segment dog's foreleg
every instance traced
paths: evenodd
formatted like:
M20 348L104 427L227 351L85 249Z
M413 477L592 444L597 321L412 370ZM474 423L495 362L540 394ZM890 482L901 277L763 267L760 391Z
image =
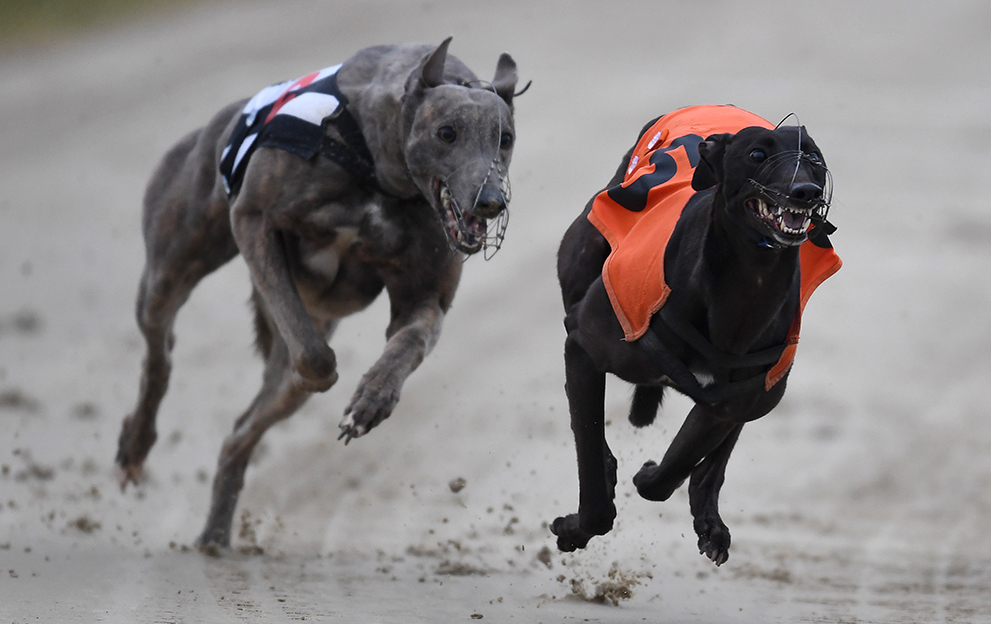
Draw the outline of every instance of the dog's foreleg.
M231 529L239 494L243 486L245 473L252 451L266 430L276 423L289 417L302 406L310 394L295 383L289 364L288 352L284 341L276 338L266 364L263 386L251 405L235 424L234 431L224 440L213 483L211 505L205 528L197 541L197 546L205 553L215 555L230 545Z
M611 530L616 514L614 499L616 479L616 461L606 442L604 427L605 374L599 371L583 348L570 335L565 344L566 389L571 415L571 427L574 435L578 460L579 482L579 513L556 518L551 525L551 530L558 538L557 543L560 550L568 552L585 547L592 536L603 535Z
M340 424L341 432L340 437L347 443L353 438L362 436L378 425L391 414L399 400L402 387L406 379L419 365L436 344L440 334L444 312L436 299L430 300L409 310L393 296L393 319L387 332L387 341L384 351L376 362L363 376L345 412L345 416Z
M728 528L721 519L718 509L718 501L719 493L724 481L725 468L743 427L742 423L728 434L722 443L692 471L689 486L690 505L694 520L694 528L699 538L698 542L700 553L705 555L718 566L727 561L730 544L730 534Z
M318 330L315 322L306 310L295 284L288 264L283 235L265 215L253 189L245 189L233 205L231 217L234 236L249 268L254 286L264 302L288 350L294 382L301 388L311 392L321 392L330 388L338 379L335 354Z
M634 477L633 481L640 495L647 500L658 501L667 500L688 477L699 463L717 448L739 424L718 418L711 407L698 403L691 411L669 447L659 465L652 461L647 461Z

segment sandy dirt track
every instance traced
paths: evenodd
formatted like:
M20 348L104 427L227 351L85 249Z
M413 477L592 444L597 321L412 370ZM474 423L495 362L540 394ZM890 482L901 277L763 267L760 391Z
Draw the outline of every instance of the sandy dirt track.
M469 622L857 622L990 622L991 613L991 425L986 400L991 373L991 210L986 189L991 185L991 11L984 2L554 2L291 2L221 2L74 40L59 47L0 57L0 622ZM235 554L214 560L189 549L203 522L219 443L256 391L262 366L252 353L247 270L239 258L203 282L179 317L173 375L144 485L119 493L112 463L121 418L134 406L143 346L133 319L133 299L144 256L139 227L143 185L165 149L224 105L268 84L339 62L367 44L439 40L453 33L451 51L483 77L491 77L499 52L511 51L532 88L518 99L511 221L505 247L491 262L471 258L439 345L407 383L398 410L379 429L345 447L336 440L337 426L354 386L384 345L387 302L343 323L333 343L341 369L341 382L267 435L250 470L240 505ZM645 459L658 459L690 406L672 397L654 426L637 432L624 421L630 392L622 381L609 384L609 440L620 461L617 528L578 554L558 554L545 523L577 506L577 478L563 386L561 309L554 271L555 249L565 228L612 172L645 121L673 108L701 102L737 104L774 121L796 111L822 149L834 175L833 240L846 264L811 300L788 396L774 413L746 428L730 464L721 506L734 538L730 561L719 570L698 554L684 491L662 505L639 500L629 479ZM467 486L455 494L448 484L459 477Z

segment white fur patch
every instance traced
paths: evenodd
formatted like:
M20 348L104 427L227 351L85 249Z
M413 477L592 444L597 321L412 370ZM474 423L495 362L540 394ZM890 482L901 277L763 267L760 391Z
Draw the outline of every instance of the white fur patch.
M336 277L340 264L340 260L357 238L358 228L354 227L337 228L337 236L334 242L304 255L303 262L308 269L330 279Z
M702 371L692 371L694 376L702 388L712 385L714 382L714 377L710 373Z
M367 223L369 227L374 233L374 237L380 241L383 247L390 248L399 244L402 236L401 230L392 222L386 218L381 207L375 202L371 202L365 206L365 213L367 217Z

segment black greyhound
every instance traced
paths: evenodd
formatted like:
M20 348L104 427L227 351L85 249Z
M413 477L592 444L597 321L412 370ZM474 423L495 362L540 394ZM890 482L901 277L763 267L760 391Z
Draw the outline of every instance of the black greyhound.
M555 519L551 528L563 552L585 547L591 537L610 532L615 516L616 463L604 435L604 397L606 372L636 384L629 419L637 427L653 422L666 386L692 397L697 402L660 462L648 461L632 479L641 497L663 502L689 477L690 504L701 551L718 566L727 560L731 535L718 514L718 497L728 459L745 423L768 414L781 400L797 342L801 311L811 291L842 264L825 237L834 229L825 219L830 199L830 177L818 147L801 126L776 127L755 115L728 105L684 108L649 122L605 189L594 198L567 231L559 249L558 271L566 313L566 387L578 457L580 495L579 512ZM666 196L676 205L670 217L658 206Z

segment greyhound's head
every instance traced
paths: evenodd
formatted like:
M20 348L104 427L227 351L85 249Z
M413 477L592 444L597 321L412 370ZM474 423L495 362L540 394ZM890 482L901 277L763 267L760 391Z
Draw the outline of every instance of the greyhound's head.
M712 135L699 144L700 161L691 184L697 191L717 184L716 191L724 208L732 219L745 225L764 238L766 247L793 247L801 244L808 238L811 225L824 226L831 198L831 177L820 151L803 126L780 126L774 130L755 126L746 128L735 134Z
M512 102L517 79L516 64L507 53L500 56L493 81L488 83L478 81L459 70L445 73L449 37L414 69L407 80L402 103L402 131L407 169L413 182L435 209L452 247L470 255L484 248L494 252L501 243L508 218L507 206L510 200L508 171L515 140Z

